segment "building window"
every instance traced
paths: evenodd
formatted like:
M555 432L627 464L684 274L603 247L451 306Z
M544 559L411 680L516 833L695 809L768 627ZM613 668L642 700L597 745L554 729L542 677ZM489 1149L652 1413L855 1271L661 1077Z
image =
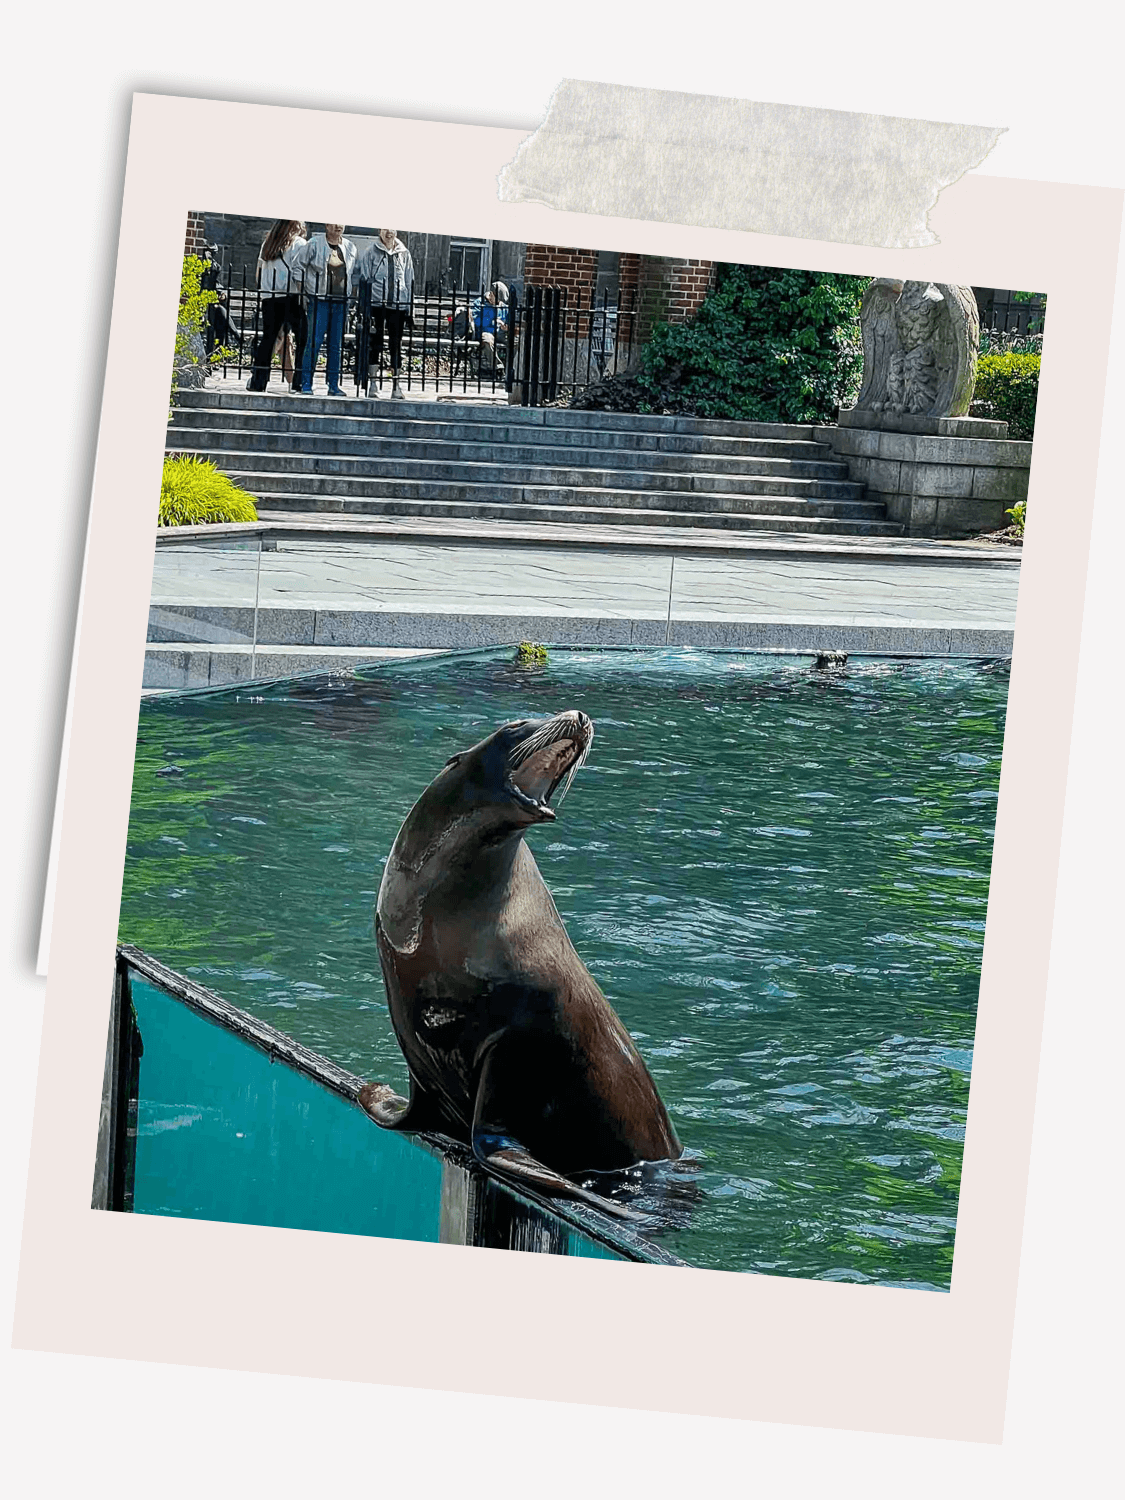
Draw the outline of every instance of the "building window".
M488 274L488 242L481 240L452 240L450 244L450 268L453 289L478 294L483 292Z

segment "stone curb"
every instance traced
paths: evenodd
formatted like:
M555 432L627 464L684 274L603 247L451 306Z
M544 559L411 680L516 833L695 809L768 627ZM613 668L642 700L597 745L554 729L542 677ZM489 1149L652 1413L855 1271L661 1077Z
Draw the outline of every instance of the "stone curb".
M444 650L507 645L526 638L562 646L679 646L712 649L782 649L803 652L842 650L858 654L1010 656L1014 632L987 625L860 625L843 622L802 622L671 618L660 616L589 616L486 614L315 609L260 609L257 648L250 647L253 610L214 606L153 606L150 615L150 639L145 653L211 652L231 659L273 646L295 656L310 650L315 659L328 660L328 652L412 648ZM211 635L212 643L200 643L203 634Z
M272 517L266 512L258 522L157 528L157 546L262 538L263 545L285 539L365 540L483 547L530 546L727 556L776 555L950 565L1019 568L1020 552L998 544L987 546L909 538L873 540L826 535L821 538L763 531L722 536L702 531L578 525L568 527L563 523L454 522L431 518L376 517L335 519L325 515Z

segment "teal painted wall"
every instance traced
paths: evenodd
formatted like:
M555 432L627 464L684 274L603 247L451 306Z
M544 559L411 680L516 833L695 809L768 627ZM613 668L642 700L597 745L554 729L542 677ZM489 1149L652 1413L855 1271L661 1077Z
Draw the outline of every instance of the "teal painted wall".
M272 1063L263 1052L132 973L131 992L144 1049L140 1065L133 1212L438 1242L443 1165L440 1158L408 1137L379 1129L362 1110L284 1063ZM621 1256L571 1229L566 1236L566 1254L620 1260Z
M430 1241L438 1241L442 1161L406 1137L378 1129L359 1108L284 1064L271 1063L264 1053L133 975L132 994L144 1047L140 1066L134 1212Z

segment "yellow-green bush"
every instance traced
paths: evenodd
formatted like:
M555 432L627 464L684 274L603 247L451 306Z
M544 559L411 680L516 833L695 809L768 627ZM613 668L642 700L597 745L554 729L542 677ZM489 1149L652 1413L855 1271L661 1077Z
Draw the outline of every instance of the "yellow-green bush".
M164 461L159 510L159 526L195 525L228 522L255 522L258 518L252 497L237 486L210 461L185 455L168 455Z
M1040 365L1040 356L1036 354L1008 352L981 356L978 362L973 410L990 419L1005 421L1009 424L1009 439L1030 440L1033 436Z

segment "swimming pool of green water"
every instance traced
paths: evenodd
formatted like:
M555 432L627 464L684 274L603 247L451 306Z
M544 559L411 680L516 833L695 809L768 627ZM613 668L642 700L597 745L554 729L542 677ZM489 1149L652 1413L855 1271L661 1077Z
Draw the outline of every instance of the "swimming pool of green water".
M815 672L808 659L678 651L552 651L546 670L520 671L501 653L406 662L345 679L316 678L214 693L147 698L141 706L120 935L351 1070L405 1087L406 1070L386 1013L371 916L383 864L403 816L444 761L506 720L581 707L597 725L593 751L553 824L533 830L528 839L578 950L638 1042L695 1167L702 1196L684 1226L664 1233L666 1247L696 1266L943 1288L949 1287L1008 676L984 663L851 661L842 672Z

